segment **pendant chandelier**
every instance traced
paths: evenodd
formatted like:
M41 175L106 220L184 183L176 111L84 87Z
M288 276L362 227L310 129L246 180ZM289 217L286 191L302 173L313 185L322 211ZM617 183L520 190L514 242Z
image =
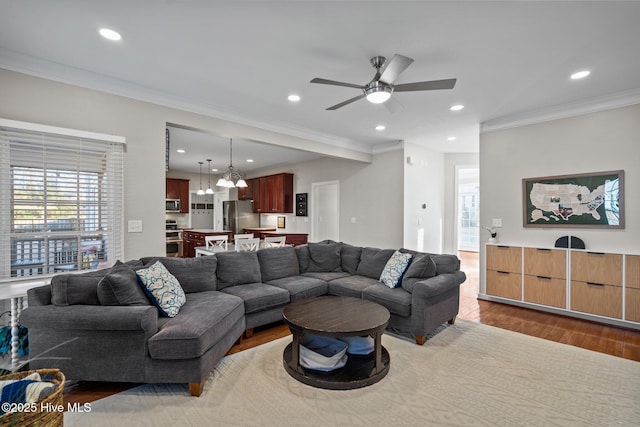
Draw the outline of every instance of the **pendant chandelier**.
M232 162L232 139L230 139L230 164L226 172L222 174L216 184L218 186L230 188L239 187L246 187L248 186L239 170L234 168Z
M204 195L205 193L203 189L202 188L202 166L203 162L201 161L197 163L199 163L199 168L200 170L199 175L200 181L200 185L199 189L196 194L199 195Z
M208 184L205 194L214 194L214 192L212 188L211 187L211 163L212 159L206 159L206 160L208 163Z

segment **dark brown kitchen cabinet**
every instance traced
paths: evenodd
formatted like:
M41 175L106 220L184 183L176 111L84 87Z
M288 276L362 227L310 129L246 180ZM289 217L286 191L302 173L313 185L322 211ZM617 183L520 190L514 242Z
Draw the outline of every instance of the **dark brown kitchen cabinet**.
M253 187L254 212L261 213L293 213L293 174L287 173L282 173L253 179L258 183Z
M189 180L187 179L166 178L166 199L180 199L180 213L189 213Z
M239 187L237 188L238 192L238 200L253 200L254 196L253 194L254 186L254 179L249 179L245 180L247 184L247 187Z

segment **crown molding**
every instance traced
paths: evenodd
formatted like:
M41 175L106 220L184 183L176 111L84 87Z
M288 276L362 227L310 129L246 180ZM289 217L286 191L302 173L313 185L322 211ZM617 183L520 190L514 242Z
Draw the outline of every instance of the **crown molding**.
M562 105L510 115L489 120L480 124L480 133L484 133L528 125L565 118L617 108L636 104L640 103L640 88L630 90Z
M0 48L0 67L12 71L62 83L111 94L189 112L286 135L318 142L348 150L369 154L373 153L373 147L369 144L344 138L331 134L294 126L284 123L266 123L242 117L238 111L221 110L217 107L203 104L198 104L184 98L167 94L159 91L123 80L54 62L44 60L6 49Z
M399 150L404 148L404 140L396 140L394 141L390 141L377 144L373 146L372 154L379 154Z

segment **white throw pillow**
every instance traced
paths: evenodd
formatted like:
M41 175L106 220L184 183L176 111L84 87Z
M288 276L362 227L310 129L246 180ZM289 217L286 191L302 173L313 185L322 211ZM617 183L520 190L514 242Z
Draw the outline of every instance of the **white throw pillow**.
M387 262L379 279L380 282L391 288L395 288L399 286L403 275L411 261L412 255L408 253L403 253L396 251Z
M160 311L163 316L168 317L175 317L178 313L180 307L186 303L186 296L177 278L171 274L161 262L158 261L150 267L136 271L140 285L149 299Z

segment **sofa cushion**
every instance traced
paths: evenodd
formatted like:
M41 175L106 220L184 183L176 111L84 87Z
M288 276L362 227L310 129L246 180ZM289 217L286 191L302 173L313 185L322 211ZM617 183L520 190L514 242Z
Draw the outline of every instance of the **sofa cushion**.
M341 258L340 253L342 244L337 242L333 242L329 243L309 243L308 245L310 257L308 272L337 272L342 271L341 266Z
M403 276L401 285L406 291L412 292L414 285L417 281L423 280L432 277L436 275L436 266L431 256L423 253L416 253L411 263Z
M307 272L301 275L308 277L311 277L322 280L326 282L336 279L349 276L349 273L343 272Z
M243 251L241 252L221 252L215 255L218 259L217 269L218 289L220 290L228 287L252 283L261 282L261 271L257 253L253 251Z
M176 317L180 308L186 301L186 296L178 280L166 268L159 260L150 267L137 270L136 273L138 281L148 298L159 310L161 315L168 317Z
M123 306L134 305L150 305L151 303L138 283L135 269L118 261L100 281L97 287L97 293L99 301L101 305L119 305Z
M290 299L290 295L287 290L274 286L262 283L252 283L224 288L222 292L240 297L244 302L245 310L245 314L250 314L266 310L289 303Z
M367 277L355 275L357 276L349 276L332 280L328 284L328 293L332 295L341 296L346 296L360 298L362 297L362 291L369 286L376 284L380 284L378 280Z
M188 359L200 357L220 340L244 315L244 303L240 298L217 291L204 292L187 294L187 301L182 307L178 316L159 322L159 331L148 340L148 347L150 356L155 359Z
M386 263L379 280L385 285L390 288L394 288L399 287L403 276L413 257L411 254L396 251Z
M421 253L413 250L402 248L399 251L413 254L414 256L417 254L422 254L430 256L434 262L436 266L436 271L435 275L443 274L448 273L453 273L460 269L460 262L459 258L455 255L451 254L443 254Z
M309 249L307 244L295 246L296 253L298 258L299 270L300 274L304 273L308 270L309 266L310 258Z
M364 247L362 251L359 264L356 273L357 275L372 278L378 280L387 262L391 257L395 251L392 249L380 249L368 247Z
M262 281L266 282L287 277L299 275L299 270L298 259L294 247L281 247L277 248L262 249L257 252L260 265Z
M362 250L363 248L344 243L342 243L341 254L341 266L342 270L350 274L355 275L360 261Z
M61 274L53 276L51 283L51 301L53 305L63 306L83 304L84 305L100 305L97 293L98 282L108 273L109 269L103 269L80 274Z
M328 287L326 281L308 276L294 276L292 277L287 277L275 280L269 281L268 284L274 286L287 290L289 292L291 301L295 301L299 299L304 299L324 295L327 293Z
M401 288L390 288L381 283L377 283L366 288L362 292L362 298L368 300L381 304L393 314L403 317L410 317L411 311L412 294Z
M162 263L172 275L176 277L180 283L185 293L187 293L216 290L216 276L217 260L216 256L202 256L204 257L188 258L165 257L141 258L145 265L150 265L158 261Z

